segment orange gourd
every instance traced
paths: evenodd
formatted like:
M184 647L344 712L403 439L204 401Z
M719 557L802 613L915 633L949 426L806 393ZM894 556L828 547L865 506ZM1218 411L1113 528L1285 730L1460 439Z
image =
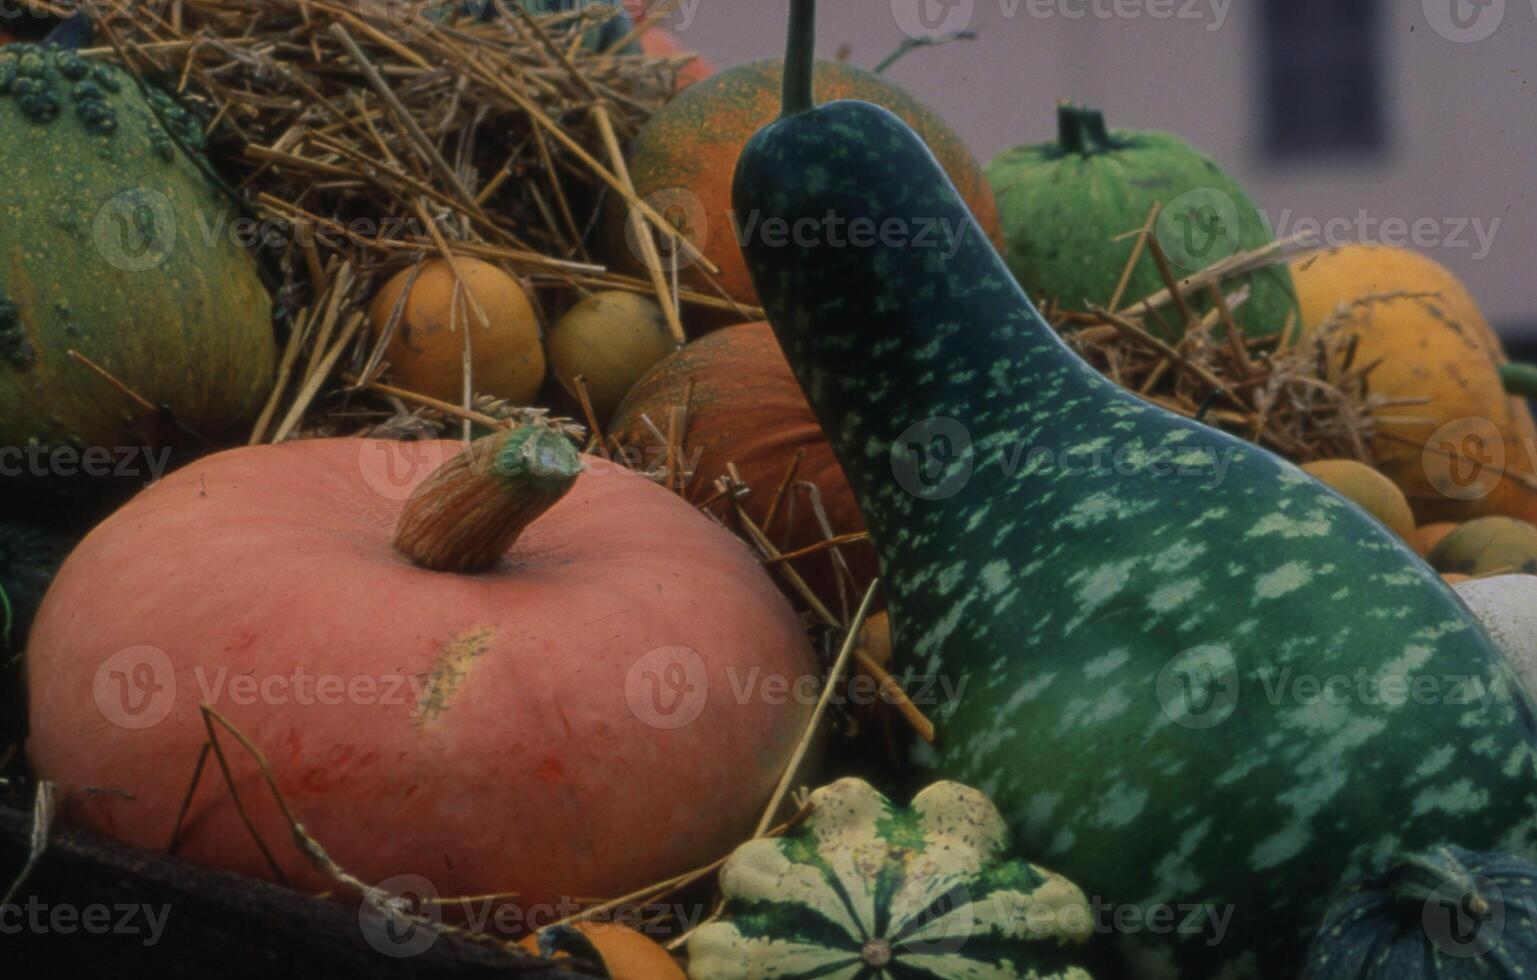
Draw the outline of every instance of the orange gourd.
M1451 522L1438 522L1419 526L1414 532L1409 539L1416 552L1426 558L1444 538L1461 525Z
M625 291L600 291L581 300L564 313L549 334L548 355L552 371L566 391L577 397L577 376L582 377L596 418L601 421L611 416L635 382L676 347L662 309L652 298Z
M1439 571L1478 577L1507 574L1537 574L1537 528L1526 522L1506 517L1485 517L1468 522L1444 537L1432 550L1428 558L1429 563Z
M522 948L556 961L568 958L565 949L574 948L581 954L586 946L597 955L611 980L685 980L686 975L676 960L654 941L638 931L617 923L584 921L562 926L553 926L539 933L528 935L519 942Z
M714 279L728 295L745 304L757 305L757 297L738 244L737 223L745 227L749 216L732 216L731 186L737 160L749 137L781 114L782 63L772 59L738 67L691 86L656 113L637 134L629 150L629 166L637 194L648 201L722 271ZM881 77L842 62L818 61L815 79L817 100L861 99L889 108L914 128L936 155L977 220L981 232L1001 246L999 217L992 190L979 163L964 142L932 111ZM641 255L628 224L629 208L622 199L611 198L606 223L611 259L640 270ZM684 284L714 296L706 279L681 255ZM907 232L916 238L920 229Z
M751 520L764 525L774 497L800 450L806 453L794 472L796 484L814 486L835 535L865 530L853 493L768 324L754 323L725 328L688 344L657 365L633 387L616 414L609 432L628 448L631 461L647 467L656 464L668 448L656 436L668 432L672 411L686 407L681 442L683 462L692 473L685 491L689 501L703 502L715 493L716 483L732 463L752 493L741 503ZM808 493L795 487L785 495L766 533L784 552L804 548L826 539ZM825 551L794 560L793 567L833 612L841 608L832 553ZM857 586L845 596L852 604L875 574L874 552L866 542L841 547Z
M531 404L544 379L545 365L537 315L519 281L498 267L474 258L456 257L457 278L446 260L436 259L400 271L379 290L367 311L370 327L376 337L384 334L399 308L398 323L385 351L391 377L400 387L458 404L463 399L463 365L465 337L468 330L474 393L508 399L519 405ZM485 315L484 322L476 312L476 302ZM410 287L403 304L400 297ZM473 293L474 304L465 296Z
M1388 478L1364 463L1352 460L1335 459L1314 461L1301 466L1303 470L1361 507L1407 542L1415 532L1415 523L1410 507L1402 491Z
M538 427L491 435L463 453L459 443L312 440L237 449L206 458L159 481L94 530L67 560L42 605L26 653L33 772L57 784L62 818L145 848L166 848L205 737L198 704L208 701L262 751L293 814L341 866L371 884L404 874L425 876L442 896L516 893L525 909L588 895L616 896L718 859L751 832L808 720L812 705L731 695L741 677L815 674L818 665L797 619L746 546L672 493L619 466L577 455L563 436ZM200 864L274 878L211 763L188 807L177 852ZM251 757L224 738L240 799L289 880L306 889L336 889L302 858Z
M1381 409L1375 449L1377 466L1403 489L1420 521L1462 521L1486 514L1537 515L1533 454L1537 451L1537 426L1525 401L1506 395L1497 370L1506 359L1499 341L1465 287L1449 271L1427 257L1408 250L1368 245L1351 245L1297 261L1292 270L1307 330L1314 331L1344 308L1347 332L1358 339L1353 365L1378 363L1367 378L1371 393L1395 400L1429 399L1426 404L1400 404Z

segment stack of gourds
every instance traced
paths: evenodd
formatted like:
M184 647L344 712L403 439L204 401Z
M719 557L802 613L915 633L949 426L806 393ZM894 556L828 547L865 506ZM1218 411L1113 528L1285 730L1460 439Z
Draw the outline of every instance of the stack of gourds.
M812 0L795 0L785 60L700 74L646 124L627 149L624 180L634 198L679 207L688 247L664 271L638 242L629 195L610 198L600 255L632 288L543 291L493 252L387 260L365 308L347 312L382 357L393 394L482 426L469 444L329 437L231 449L160 480L100 524L62 565L35 622L26 657L34 775L58 783L63 819L190 859L316 889L430 876L445 894L515 894L529 906L674 882L730 854L719 873L722 905L686 942L689 976L1514 977L1536 949L1537 729L1527 688L1537 676L1537 424L1505 388L1520 379L1465 288L1431 260L1403 250L1351 245L1286 264L1253 202L1194 147L1168 135L1114 130L1082 107L1062 107L1057 140L1004 154L986 169L932 112L877 75L812 58ZM0 397L47 407L10 413L13 444L135 438L172 403L177 426L214 442L265 405L276 362L269 295L249 254L183 248L197 221L233 201L202 145L202 129L170 98L130 75L55 47L0 48L0 148L41 174L46 156L76 168L0 192ZM1366 376L1370 418L1358 459L1290 460L1166 410L1093 371L1059 339L1059 326L1096 317L1172 350L1192 328L1266 351L1348 336L1323 376ZM823 679L803 621L762 565L824 626L857 625L849 612L880 567L895 663L913 678L967 680L930 714L938 736L880 774L883 791L847 778L780 806L822 743L824 714L804 699L730 696L753 673ZM389 666L411 693L400 699L299 697L203 706L190 679L250 672L356 678ZM738 240L731 214L751 220L941 220L945 249ZM614 977L676 976L681 969L653 942L578 919L525 938L526 949L605 961ZM1295 692L1286 678L1458 679L1479 695L1475 711L1448 697L1319 701ZM652 446L624 466L577 447L569 425L505 425L466 410L471 395L565 409L597 429L588 451ZM249 736L259 751L188 787L216 725ZM1438 933L1426 918L1444 906L1504 930L1470 954L1461 920ZM1197 908L1196 929L1127 928L1123 910L1164 918ZM1128 471L1064 466L1077 454L1127 451ZM1169 288L1180 323L1127 303ZM686 289L718 296L692 310L661 304ZM607 21L596 51L626 37L631 21ZM104 697L104 685L133 681L143 700ZM1222 461L1204 481L1158 476ZM36 591L38 567L0 568Z

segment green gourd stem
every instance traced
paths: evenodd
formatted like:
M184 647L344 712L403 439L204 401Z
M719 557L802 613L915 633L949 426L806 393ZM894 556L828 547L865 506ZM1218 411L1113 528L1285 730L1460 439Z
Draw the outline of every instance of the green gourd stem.
M783 72L783 116L788 117L807 112L814 108L813 78L815 57L815 0L792 0L787 49Z
M1509 394L1529 398L1537 398L1537 365L1521 363L1508 363L1500 366L1500 376L1505 389Z
M400 554L415 565L434 571L476 574L495 567L524 530L567 493L584 467L577 452L566 436L547 426L534 425L485 436L445 463L418 486L404 506L397 524L394 546Z
M1058 107L1058 141L1063 153L1089 156L1107 153L1115 149L1114 143L1110 137L1103 113L1099 110L1064 103Z
M1489 905L1488 899L1479 893L1475 879L1451 852L1444 850L1438 852L1415 854L1402 857L1390 871L1388 893L1395 907L1403 912L1409 920L1418 923L1424 911L1425 904L1435 896L1454 900L1458 906L1482 913ZM1450 890L1454 882L1457 891Z

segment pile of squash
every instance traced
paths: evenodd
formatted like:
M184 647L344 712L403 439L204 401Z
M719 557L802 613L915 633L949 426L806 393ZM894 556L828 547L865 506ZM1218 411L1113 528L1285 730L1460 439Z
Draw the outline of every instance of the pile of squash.
M1024 503L981 476L971 499L892 488L908 447L880 426L955 413L1011 420L1008 435L1115 418L1178 443L1208 429L1164 420L1030 330L1045 326L1026 295L1056 310L1089 310L1160 287L1154 255L1127 271L1136 232L1156 204L1168 259L1186 276L1272 240L1255 203L1203 153L1172 135L1109 129L1097 111L1062 106L1056 141L1010 150L985 168L935 113L876 73L806 58L809 0L796 0L791 57L718 72L698 58L628 148L628 171L641 198L684 202L680 231L702 259L678 270L682 286L734 303L667 310L645 289L536 288L511 265L462 254L382 262L364 316L391 385L452 406L483 396L578 417L602 437L583 454L563 427L535 420L463 443L326 437L231 449L271 393L276 363L269 271L234 246L190 252L196 219L229 202L202 152L200 124L168 95L60 48L0 42L0 161L37 179L0 182L0 445L109 445L171 432L198 439L198 461L154 482L74 541L13 521L0 526L0 583L8 646L25 642L29 769L59 786L61 818L130 843L313 891L335 888L339 868L368 883L421 874L447 895L507 894L530 908L577 896L620 896L719 861L719 916L687 935L687 977L716 980L764 976L1171 977L1218 963L1234 980L1299 970L1314 980L1485 976L1434 960L1450 941L1409 922L1447 884L1468 908L1531 894L1537 875L1520 834L1476 850L1383 832L1350 859L1254 887L1282 908L1274 935L1240 934L1271 958L1100 935L1099 893L1146 880L1153 895L1198 893L1205 873L1264 872L1306 855L1312 816L1343 788L1301 747L1325 728L1341 758L1380 735L1376 719L1251 717L1230 746L1199 740L1188 686L1188 716L1103 734L1168 673L1125 687L1137 644L1191 643L1158 651L1189 685L1221 674L1220 644L1195 643L1214 619L1202 522L1232 531L1223 500L1152 530L1165 509L1113 488L1052 489ZM1519 682L1490 711L1529 712L1537 683L1537 425L1497 336L1457 277L1420 253L1362 243L1247 272L1241 334L1305 344L1326 329L1347 337L1337 372L1370 364L1368 390L1388 401L1363 460L1279 460L1242 445L1242 534L1222 569L1262 612L1229 620L1233 642L1286 626L1271 599L1302 605L1342 552L1384 569L1359 598L1382 621L1405 618L1369 589L1409 588L1425 644L1456 634ZM828 754L829 777L848 770L805 700L731 696L744 676L823 677L807 623L845 620L880 571L887 578L872 628L908 675L987 672L973 698L935 709L941 736L874 780L829 779L783 836L754 839L787 765ZM949 267L741 243L743 205L810 208L837 191L841 168L872 168L864 208L911 200L965 217L974 233ZM684 977L680 958L626 925L573 920L522 935L523 949L555 962L601 963L620 980ZM1211 838L1207 792L1269 779L1241 803L1296 818L1260 839ZM609 266L650 281L630 211L615 197L592 246ZM219 696L250 675L339 682L347 697ZM188 787L214 729L245 734L257 749ZM1537 922L1510 903L1494 956L1537 956ZM1502 714L1462 751L1529 767ZM1217 252L1173 246L1212 209L1232 208ZM1006 655L1025 631L1061 656L1048 670ZM837 294L834 271L880 289L854 303ZM681 54L679 40L653 27L638 50ZM1078 394L1030 416L1025 402L1046 388ZM1481 786L1428 806L1472 814ZM1025 763L995 765L1011 739L1033 740ZM1060 791L1026 786L1073 757ZM568 41L607 46L629 19ZM945 346L969 318L983 324L966 350ZM1093 818L1068 826L1074 793L1092 800ZM1141 528L1158 548L1134 555L1123 539ZM1153 761L1135 772L1105 746Z

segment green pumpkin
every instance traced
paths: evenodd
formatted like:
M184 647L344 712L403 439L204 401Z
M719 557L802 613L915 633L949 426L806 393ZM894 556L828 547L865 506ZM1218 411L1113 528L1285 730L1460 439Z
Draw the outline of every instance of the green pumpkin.
M203 139L197 120L152 87L147 98L125 71L52 46L13 44L0 49L0 448L29 444L117 447L142 443L135 424L144 413L136 403L67 354L76 349L155 406L167 406L182 425L211 438L255 417L271 387L275 363L270 303L253 259L229 231L238 214L166 131L169 125L183 144L198 152Z
M862 780L848 778L813 792L811 816L787 837L754 840L737 849L720 872L726 919L700 926L688 941L691 980L745 980L758 977L863 980L929 978L1091 980L1080 965L1093 924L1085 896L1076 886L1056 874L1007 857L1008 834L999 812L982 792L951 782L935 783L918 794L908 810L899 809Z
M1066 310L1082 311L1091 305L1109 306L1135 246L1137 236L1155 203L1165 206L1154 232L1177 277L1183 278L1236 254L1269 244L1273 239L1268 223L1251 198L1211 160L1180 138L1165 133L1109 130L1099 111L1066 105L1060 107L1058 141L1007 150L988 165L987 173L997 199L1006 241L1005 260L1028 295L1053 301ZM1281 263L1245 277L1253 292L1234 317L1248 336L1264 336L1282 331L1290 321L1300 328L1300 312L1289 270ZM1145 250L1121 297L1122 308L1167 288L1153 256ZM1202 295L1199 306L1206 310L1210 302Z
M1508 854L1471 852L1455 847L1446 847L1425 853L1399 856L1379 872L1358 879L1345 887L1330 906L1323 926L1312 943L1302 980L1519 980L1537 975L1537 866Z

